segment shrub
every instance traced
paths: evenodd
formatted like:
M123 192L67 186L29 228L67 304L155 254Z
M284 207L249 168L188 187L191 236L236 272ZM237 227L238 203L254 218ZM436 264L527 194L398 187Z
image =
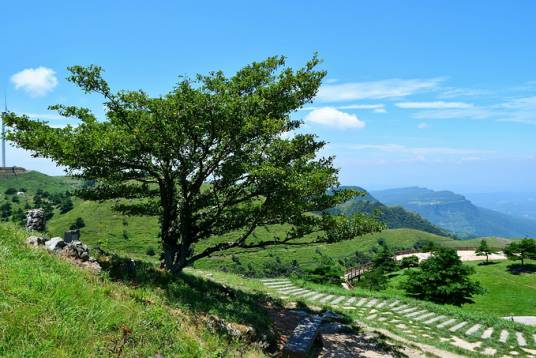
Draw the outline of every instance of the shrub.
M386 276L382 270L378 268L370 270L364 273L360 282L360 286L361 286L370 290L378 291L387 289L388 284L388 280Z
M307 279L317 283L325 284L326 283L337 284L337 285L341 283L344 272L343 266L330 257L324 254L317 250L319 257L319 262L318 266L314 269L308 272Z
M6 195L12 195L17 193L17 189L15 188L8 188L5 192Z
M84 222L83 218L79 217L78 217L73 224L70 225L70 230L73 230L80 229L86 226L85 222Z
M401 284L401 288L405 290L408 295L422 300L426 300L441 304L451 304L459 306L465 303L473 302L471 299L473 295L484 293L484 291L478 282L470 280L469 276L474 273L474 268L463 264L461 260L454 249L448 248L440 248L433 252L432 256L426 260L422 262L419 269L412 269L405 272L407 277L406 281Z
M402 269L418 267L419 265L419 260L417 256L413 255L411 256L407 256L401 259L400 264L399 264Z
M156 254L156 253L153 247L148 247L146 251L146 255L151 256L155 256Z

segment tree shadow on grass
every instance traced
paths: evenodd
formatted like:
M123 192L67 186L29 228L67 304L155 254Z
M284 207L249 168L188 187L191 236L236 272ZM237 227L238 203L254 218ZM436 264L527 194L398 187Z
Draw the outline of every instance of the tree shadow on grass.
M489 261L487 262L486 261L478 263L478 266L489 266L498 264L500 262L494 261Z
M108 273L111 279L124 282L135 287L156 288L162 290L164 298L168 305L187 310L200 316L214 315L226 321L254 327L252 338L256 341L261 339L271 344L275 341L271 333L271 321L267 310L267 306L279 305L264 294L258 293L249 293L229 287L219 283L184 272L174 276L165 271L158 268L153 264L145 261L137 261L113 255L98 259L104 271Z
M525 263L526 264L522 265L519 263L515 263L507 266L507 269L511 274L518 275L525 273L536 273L536 264L529 263L531 264Z

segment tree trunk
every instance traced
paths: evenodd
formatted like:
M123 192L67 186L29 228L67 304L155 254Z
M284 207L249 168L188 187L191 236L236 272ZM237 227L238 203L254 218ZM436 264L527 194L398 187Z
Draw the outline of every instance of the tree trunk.
M160 233L163 250L161 261L161 265L166 269L172 272L179 272L183 269L177 266L177 262L179 254L179 247L177 243L178 239L177 226L177 205L175 184L173 180L169 178L165 178L159 182L162 211L160 219L161 232Z

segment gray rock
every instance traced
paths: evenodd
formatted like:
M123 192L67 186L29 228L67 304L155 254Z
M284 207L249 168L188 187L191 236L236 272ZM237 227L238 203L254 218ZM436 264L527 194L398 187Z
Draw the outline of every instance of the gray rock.
M37 209L32 209L27 212L27 216L26 227L27 230L42 231L46 230L45 229L45 214L44 209L41 208Z
M80 237L80 230L78 229L74 230L69 230L64 232L64 235L63 240L67 243L69 243L75 241L79 241Z
M66 244L65 248L63 250L63 254L64 254L69 257L82 260L83 261L87 261L91 258L89 253L89 249L87 245L86 245L80 241L74 241Z
M31 236L26 239L27 244L34 246L37 246L44 245L46 240L44 238L36 236Z
M45 242L45 247L46 245L47 250L54 252L58 252L63 249L66 245L62 238L58 237L55 237Z

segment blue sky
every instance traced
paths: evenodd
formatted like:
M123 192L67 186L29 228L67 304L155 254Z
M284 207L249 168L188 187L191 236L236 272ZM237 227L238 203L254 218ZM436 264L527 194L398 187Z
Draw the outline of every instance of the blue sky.
M404 1L274 1L266 2L236 1L95 1L88 2L66 1L11 1L1 6L4 34L0 59L0 83L7 92L9 109L18 112L27 113L60 126L66 123L46 110L48 105L58 103L88 106L103 115L98 97L88 97L64 80L67 66L97 64L107 69L105 75L114 89L145 89L155 96L171 90L179 75L190 75L221 69L230 74L249 62L277 54L286 55L291 66L300 66L317 50L329 74L314 103L293 115L305 121L304 129L330 142L324 153L336 155L342 183L362 186L371 189L416 185L462 192L533 191L536 180L536 20L536 2L532 1ZM46 160L30 158L28 153L10 147L7 165L19 165L53 174L61 174L61 170Z

